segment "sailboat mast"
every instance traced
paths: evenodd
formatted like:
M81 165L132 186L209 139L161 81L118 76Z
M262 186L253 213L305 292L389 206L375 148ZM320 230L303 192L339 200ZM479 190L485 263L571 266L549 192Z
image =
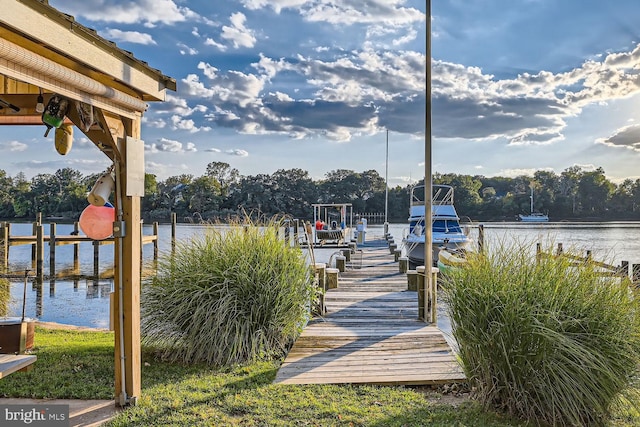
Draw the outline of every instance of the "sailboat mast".
M531 187L530 204L530 209L532 215L534 212L534 202L533 187Z

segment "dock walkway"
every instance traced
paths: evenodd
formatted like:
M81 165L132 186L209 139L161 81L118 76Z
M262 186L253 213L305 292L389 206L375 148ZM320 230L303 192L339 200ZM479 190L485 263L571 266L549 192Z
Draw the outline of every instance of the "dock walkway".
M440 384L465 381L465 376L442 332L434 325L430 325L418 320L418 300L416 291L408 291L406 274L401 273L388 248L386 240L378 239L359 245L357 253L352 255L348 269L340 275L337 289L329 289L325 295L326 315L311 320L295 343L277 374L274 383L289 384L336 384L417 385Z

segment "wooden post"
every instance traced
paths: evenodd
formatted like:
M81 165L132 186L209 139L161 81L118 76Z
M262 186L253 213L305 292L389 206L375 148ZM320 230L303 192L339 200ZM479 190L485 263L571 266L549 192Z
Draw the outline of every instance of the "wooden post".
M284 241L286 246L290 246L290 234L291 220L287 219L283 221L284 229Z
M73 268L74 274L78 275L80 274L79 253L79 242L77 242L73 244ZM74 222L74 227L73 234L77 236L79 235L79 226L78 222Z
M403 273L407 273L408 269L408 257L401 257L397 260L399 260L399 272L405 274Z
M326 269L327 277L327 283L328 289L334 289L338 288L338 280L339 270L336 268L328 268Z
M99 277L99 254L100 242L95 240L91 243L93 243L93 250L94 254L93 259L94 272L93 275L94 279Z
M174 211L171 215L171 250L172 258L175 254L176 238L176 231L177 215Z
M411 269L406 271L407 277L407 282L408 290L411 291L417 291L418 287L418 278L417 271L413 269Z
M293 238L294 244L298 244L299 240L299 219L294 219L293 236Z
M349 249L351 253L351 254L355 254L357 249L357 243L353 241L348 243Z
M346 257L344 256L336 256L336 268L341 272L345 272L346 270Z
M541 247L541 243L537 242L539 243L536 243L536 263L539 264L541 260L542 254Z
M562 243L558 243L557 246L557 251L556 255L558 256L562 255L563 251L563 245Z
M10 247L9 243L10 237L10 222L2 222L3 242L3 261L4 271L8 271L9 248Z
M343 257L344 255L346 262L350 262L351 260L351 251L348 249L342 249L341 252Z
M155 238L153 242L153 254L154 268L157 268L157 264L159 252L158 242L159 236L159 226L158 222L154 222L153 225L153 234Z
M38 223L37 221L32 224L32 236L36 236L36 240L35 244L31 246L32 270L33 269L37 270L37 233Z
M479 253L482 253L484 249L484 226L483 224L479 224L478 229L478 249Z
M417 278L417 283L418 305L418 319L421 320L426 321L425 312L425 295L426 291L425 286L425 266L416 266Z
M617 271L621 278L628 278L629 276L629 262L623 260L618 268L618 271Z
M36 227L36 274L40 283L43 283L44 275L43 268L44 270L44 233L43 226L39 223Z
M640 286L640 264L633 264L632 267L632 279L633 283L637 286Z
M54 278L56 273L55 272L55 265L56 243L56 223L50 223L50 236L49 240L50 258L49 274L50 278Z
M141 351L140 306L141 264L139 255L141 250L141 198L144 186L144 173L142 153L143 141L140 140L140 118L128 119L121 116L117 119L113 118L113 123L122 130L113 136L123 158L115 164L115 199L116 219L114 227L114 235L117 227L117 234L114 238L114 299L117 307L114 324L115 347L114 352L115 376L115 390L116 400L120 406L135 405L141 395Z
M437 323L437 278L439 270L436 266L431 268L432 279L430 284L431 286L427 293L428 297L427 308L427 312L428 322L433 324Z
M325 300L325 294L327 289L326 284L326 264L322 263L316 263L314 266L314 273L317 274L318 279L319 297L319 301L317 309L318 314L324 315L326 311Z
M397 244L393 243L389 245L389 248L390 254L394 254L394 253L397 248Z
M400 249L395 249L394 252L394 262L398 262L401 255L402 250Z

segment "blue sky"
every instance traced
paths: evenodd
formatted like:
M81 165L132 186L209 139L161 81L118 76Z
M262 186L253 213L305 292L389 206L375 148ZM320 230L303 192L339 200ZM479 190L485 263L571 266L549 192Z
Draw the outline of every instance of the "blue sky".
M214 1L148 0L50 0L50 4L177 80L178 92L168 92L166 103L152 103L144 117L142 135L146 145L146 170L161 179L180 174L203 175L209 162L223 161L246 176L299 167L317 179L334 169L375 170L385 177L386 130L389 130L389 185L406 185L424 175L425 69L426 21L424 0L237 0ZM601 166L612 181L640 178L640 44L640 3L636 0L432 0L433 172L512 177L545 169L559 173L575 164L587 169ZM43 127L4 128L0 138L4 169L13 176L22 170L28 177L70 166L86 174L102 172L108 165L106 159L77 130L73 150L64 158L54 151L52 137L43 139Z

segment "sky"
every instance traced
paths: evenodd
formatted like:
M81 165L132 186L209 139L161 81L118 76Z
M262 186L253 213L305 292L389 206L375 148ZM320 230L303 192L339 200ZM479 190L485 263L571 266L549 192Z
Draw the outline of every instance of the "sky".
M409 184L424 177L427 66L426 61L426 0L49 0L50 4L177 81L177 92L167 91L166 102L152 102L142 121L146 171L161 180L181 174L204 175L209 162L225 162L244 175L270 174L280 169L303 169L316 181L337 168L359 172L374 169L392 186ZM533 175L536 170L561 171L576 165L588 171L601 166L610 180L640 179L640 26L640 1L629 0L431 0L432 168L433 172L491 176ZM12 176L22 171L28 177L69 167L88 175L104 171L108 161L77 129L72 151L64 157L55 153L52 133L44 139L44 126L4 127L0 135L1 168Z

